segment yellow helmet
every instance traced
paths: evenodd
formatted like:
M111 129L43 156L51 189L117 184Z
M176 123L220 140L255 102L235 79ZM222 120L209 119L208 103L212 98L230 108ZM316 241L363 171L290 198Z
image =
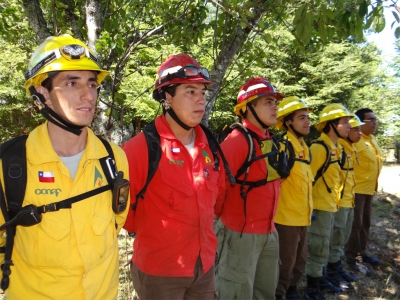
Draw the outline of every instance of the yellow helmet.
M275 126L278 130L282 130L284 128L283 123L284 125L284 118L294 112L298 110L305 109L307 109L307 113L312 111L303 100L296 96L291 96L285 98L279 102L278 107L277 124L276 122Z
M348 110L343 105L339 104L329 104L322 110L320 114L319 121L315 126L318 131L322 131L328 121L331 121L339 118L346 117L354 118L354 115L350 114Z
M98 71L97 83L101 83L110 72L102 69L101 69L96 59L87 46L81 41L67 34L59 36L50 36L37 48L31 57L25 77L26 81L24 85L29 95L29 88L32 84L36 89L48 77L46 73L56 71L81 70Z
M365 124L365 123L361 121L357 115L353 114L352 113L353 118L349 120L351 128L354 128Z

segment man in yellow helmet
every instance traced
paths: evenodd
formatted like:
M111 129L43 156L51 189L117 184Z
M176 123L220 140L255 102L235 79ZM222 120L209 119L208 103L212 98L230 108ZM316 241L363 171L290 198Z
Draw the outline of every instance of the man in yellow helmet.
M329 257L327 267L327 277L329 281L345 290L352 290L355 288L349 283L358 280L358 277L351 275L342 268L340 256L341 256L343 249L349 238L353 222L354 210L354 189L356 184L355 180L354 169L355 164L357 164L357 154L353 144L361 139L361 130L360 126L364 124L358 117L354 115L354 118L350 120L351 129L346 139L340 138L339 143L340 147L342 147L346 154L345 159L341 165L342 172L342 176L344 179L344 184L340 193L339 210L335 213L334 224L332 231L332 239L330 247Z
M286 299L300 299L296 287L297 283L303 275L307 257L307 227L311 224L312 204L312 186L313 178L310 166L311 159L309 149L303 138L309 133L310 125L309 114L310 110L305 102L297 97L293 96L282 99L278 106L278 118L275 126L278 130L287 129L286 137L289 148L294 149L288 152L294 162L289 176L282 181L281 189L275 221L275 225L279 235L279 254L281 263L279 267L279 279L276 291L276 299L283 299L284 294ZM284 149L285 145L280 145Z
M369 236L369 232L372 208L372 201L374 193L377 191L378 183L378 179L382 166L382 154L380 149L373 134L377 130L378 120L372 109L364 108L357 111L356 114L364 123L361 127L362 135L360 141L354 144L358 154L359 164L355 165L354 169L356 182L355 193L355 199L354 218L351 235L345 248L346 258L347 262L351 269L357 272L362 272L368 276L372 273L362 264L367 263L371 265L379 265L379 261L377 258L368 256L366 250Z
M321 292L321 288L334 293L342 292L342 289L330 283L322 273L328 261L330 240L333 224L335 214L338 209L338 204L340 196L340 190L343 184L339 162L342 155L342 152L338 144L339 138L346 138L350 130L350 125L349 121L352 116L344 106L340 104L329 104L320 112L319 122L315 125L316 129L322 132L320 137L312 143L310 148L312 156L311 167L314 178L312 193L313 201L313 212L311 225L308 229L309 251L305 271L307 275L307 287L305 295L305 299L325 299Z
M11 258L7 252L9 248L9 233L14 231L7 231L7 239L1 234L0 246L5 246L6 254L1 254L3 279L1 283L8 299L115 299L118 292L119 272L118 233L125 221L129 203L127 183L128 173L128 166L125 154L118 146L100 140L88 127L93 119L101 81L107 76L108 72L101 69L92 53L84 43L68 35L47 38L34 52L30 61L25 86L30 96L48 121L34 129L29 135L26 141L26 167L27 173L25 197L23 199L21 212L28 208L32 209L31 213L36 216L37 223L30 226L21 226L17 223ZM9 210L5 210L2 202L1 222L12 214L11 200L6 193L2 198L6 198ZM2 190L7 188L4 183L8 175L1 167L0 176ZM26 220L26 215L17 220L24 224ZM123 183L125 188L120 188L119 183ZM0 161L4 166L7 161Z

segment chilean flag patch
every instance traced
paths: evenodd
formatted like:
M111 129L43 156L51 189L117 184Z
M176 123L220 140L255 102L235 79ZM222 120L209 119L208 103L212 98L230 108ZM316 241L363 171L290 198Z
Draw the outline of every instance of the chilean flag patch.
M40 171L38 172L39 182L48 182L50 183L55 181L54 177L54 173L52 172L48 172Z

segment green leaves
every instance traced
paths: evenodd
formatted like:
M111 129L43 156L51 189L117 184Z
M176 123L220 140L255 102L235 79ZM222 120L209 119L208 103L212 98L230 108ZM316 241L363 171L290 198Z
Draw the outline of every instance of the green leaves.
M296 34L303 44L303 45L307 45L311 39L312 33L313 14L310 12L308 8L308 4L303 4L296 10L294 20L293 19L293 24L296 28Z

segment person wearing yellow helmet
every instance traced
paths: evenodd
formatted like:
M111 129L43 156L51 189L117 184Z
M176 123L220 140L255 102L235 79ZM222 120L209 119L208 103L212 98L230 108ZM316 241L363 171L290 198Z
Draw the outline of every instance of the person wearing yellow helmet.
M303 100L295 96L283 98L278 105L278 118L275 127L279 130L285 130L287 131L284 137L288 146L292 148L294 162L288 177L282 180L281 190L275 220L275 225L279 235L279 254L281 262L279 269L279 279L276 291L276 299L283 299L284 294L286 299L300 299L297 293L296 285L304 273L304 269L307 257L307 228L311 222L311 216L313 207L312 202L312 186L313 178L310 166L311 155L308 147L303 138L310 132L310 124L309 113L311 110ZM286 148L283 144L281 148Z
M349 240L345 247L345 253L348 266L355 271L370 275L371 271L366 268L364 263L374 266L380 265L380 261L376 257L372 257L367 254L367 247L371 222L372 204L373 196L377 189L379 176L382 166L382 152L373 134L377 130L378 121L377 117L371 109L367 108L361 108L355 113L364 124L361 125L361 139L354 143L358 156L358 162L354 167L355 181L356 179L355 194L354 219Z
M226 182L227 191L219 196L215 209L215 213L219 218L215 226L218 242L216 274L216 285L219 299L274 299L278 278L279 246L278 235L274 225L274 217L278 201L281 180L277 170L272 167L271 158L277 155L273 135L268 131L269 127L275 125L277 117L277 101L284 97L264 78L251 78L245 82L239 91L237 99L238 102L234 109L235 114L243 117L243 122L235 127L221 144L222 149L236 178L236 184L231 186Z
M342 292L341 288L333 284L324 276L323 271L328 262L329 254L329 243L331 236L335 214L338 209L338 205L340 197L340 190L343 185L343 180L341 174L341 168L339 163L342 156L342 151L338 143L339 138L346 138L350 130L350 125L349 121L352 117L348 110L341 104L329 104L320 112L319 121L315 126L317 130L321 131L321 135L317 140L312 142L310 147L312 158L310 166L314 177L312 193L313 203L313 212L311 224L308 228L309 251L305 270L307 277L307 287L305 295L305 299L325 299L320 290L326 290L333 293Z
M329 256L326 272L328 280L337 286L339 286L344 290L353 290L354 288L350 282L358 281L358 277L350 274L343 269L340 257L344 247L348 240L351 232L354 214L354 189L356 183L354 173L354 167L357 162L357 154L353 144L360 140L361 136L361 127L363 124L355 114L353 118L349 120L351 129L346 139L340 138L338 142L346 154L345 159L341 165L342 178L344 178L344 183L340 193L339 208L335 214L332 232L332 239L330 247Z
M93 120L100 83L109 72L101 69L93 55L84 43L68 35L48 37L33 53L26 76L25 88L48 121L34 129L26 139L26 165L27 175L25 196L22 203L22 207L33 207L42 215L40 223L32 226L17 226L9 274L3 273L2 288L5 276L9 275L9 283L6 293L8 299L115 299L118 293L119 273L119 262L117 234L125 222L127 209L120 211L114 207L113 201L125 201L125 205L129 206L127 183L129 173L126 155L117 145L100 140L88 126ZM122 191L117 185L117 179L127 187ZM0 180L3 184L7 174L1 171ZM4 235L2 233L0 243L4 246Z

